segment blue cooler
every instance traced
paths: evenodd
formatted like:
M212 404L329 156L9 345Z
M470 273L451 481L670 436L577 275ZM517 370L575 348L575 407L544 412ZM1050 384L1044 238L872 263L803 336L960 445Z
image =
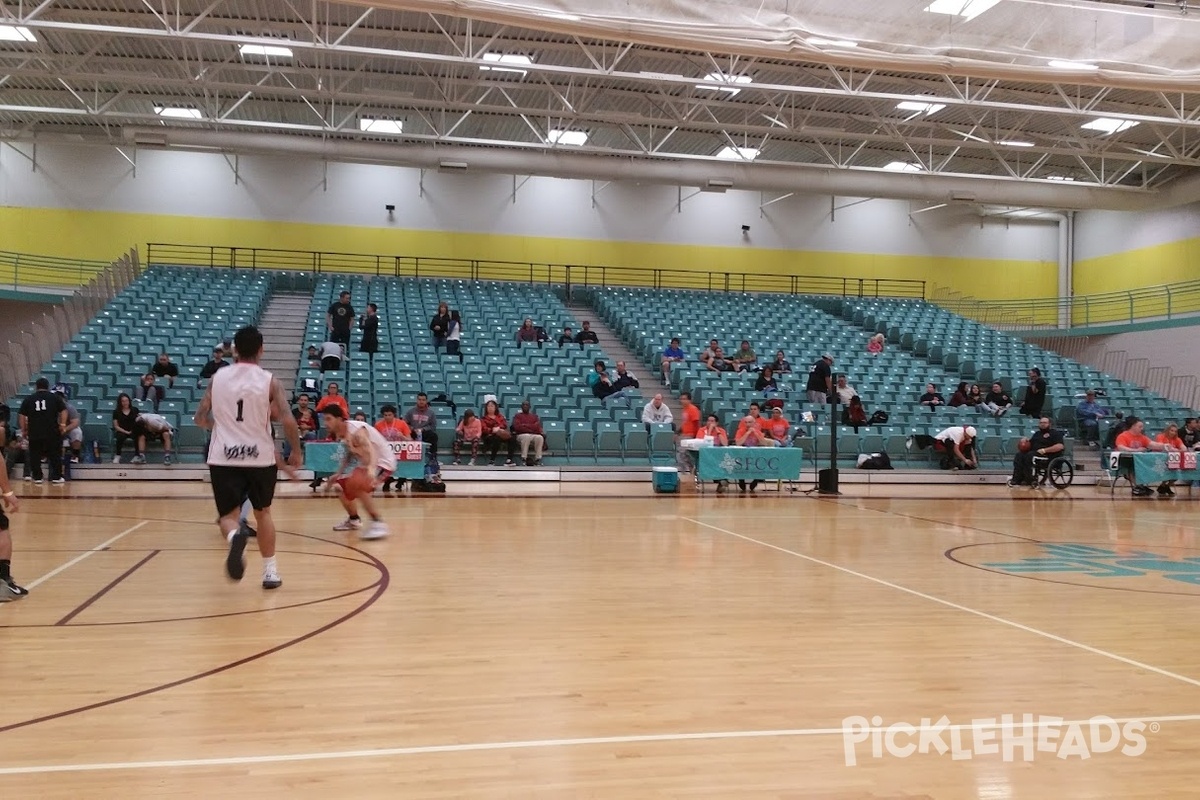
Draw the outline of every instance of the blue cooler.
M675 467L652 467L653 487L655 493L679 493L679 470Z

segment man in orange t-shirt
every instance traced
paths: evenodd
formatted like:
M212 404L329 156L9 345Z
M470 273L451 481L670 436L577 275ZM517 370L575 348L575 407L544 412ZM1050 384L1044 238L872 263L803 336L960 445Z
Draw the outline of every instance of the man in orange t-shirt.
M680 413L682 419L679 428L677 441L681 443L683 440L700 438L700 409L692 402L690 393L684 391L680 396ZM680 445L677 451L677 466L681 472L690 472L695 468L690 453Z
M1155 442L1162 445L1165 451L1173 450L1184 451L1188 449L1179 435L1179 426L1175 423L1169 423L1163 431L1155 437ZM1163 496L1174 496L1173 486L1176 484L1176 480L1169 480L1160 485L1157 492Z
M1128 428L1116 437L1115 448L1119 453L1133 453L1151 451L1163 451L1166 447L1158 442L1153 442L1144 434L1144 423L1136 417L1127 418ZM1143 485L1134 485L1132 492L1134 496L1146 496L1151 494L1151 489ZM1169 496L1174 494L1167 481L1158 486L1158 493L1163 496ZM1132 463L1127 468L1132 474Z

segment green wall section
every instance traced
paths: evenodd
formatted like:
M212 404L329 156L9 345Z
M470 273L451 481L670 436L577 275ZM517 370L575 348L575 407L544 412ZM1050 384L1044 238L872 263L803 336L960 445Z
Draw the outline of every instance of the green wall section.
M927 281L927 295L939 286L981 299L1054 297L1057 289L1057 267L1053 261L1031 261L760 249L751 247L714 247L622 241L591 240L373 227L361 227L97 211L1 207L0 222L5 250L72 258L109 259L137 245L145 256L146 242L366 254L386 254L435 259L444 258L661 269L697 272L755 273L764 277L802 275L826 277ZM618 282L634 283L623 274Z

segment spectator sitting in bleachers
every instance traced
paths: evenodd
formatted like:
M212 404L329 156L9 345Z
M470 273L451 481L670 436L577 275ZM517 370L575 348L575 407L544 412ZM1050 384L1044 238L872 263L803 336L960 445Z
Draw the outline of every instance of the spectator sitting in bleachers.
M330 405L336 405L342 409L345 418L348 418L350 414L347 400L344 396L340 395L339 385L335 382L330 382L326 388L326 394L318 401L316 409L317 414L320 414L324 408Z
M577 343L576 342L571 326L564 326L562 334L558 337L557 342L560 349L565 345Z
M783 408L776 406L771 409L770 417L764 422L764 431L780 446L790 446L791 440L791 425L783 414Z
M1172 422L1165 427L1164 431L1155 437L1155 441L1163 446L1165 451L1176 450L1182 452L1188 449L1180 437L1178 425ZM1175 484L1176 480L1167 480L1158 489L1159 494L1165 496L1174 496L1175 493L1172 488Z
M711 339L707 348L699 355L699 360L707 366L709 365L713 358L717 355L720 350L718 339L714 338Z
M757 356L748 340L742 340L738 350L730 357L730 361L735 365L737 371L742 372L753 371L757 363Z
M1047 383L1041 375L1040 369L1035 367L1028 370L1028 377L1029 381L1020 413L1027 416L1038 418L1042 417L1042 410L1045 404L1047 388Z
M331 340L323 343L320 348L321 361L320 362L320 369L322 373L329 372L336 372L341 368L345 353L343 344Z
M138 464L146 463L147 441L162 441L164 449L164 465L170 465L172 461L172 437L174 433L174 428L166 418L158 414L144 413L138 413L135 424L135 432L137 436L137 446L138 452L131 463Z
M426 460L436 465L438 442L436 412L428 402L428 397L426 393L420 391L416 396L415 405L406 412L403 418L410 429L414 439L421 439L425 444L425 452Z
M306 394L301 394L296 399L297 405L292 410L292 414L297 423L299 437L302 442L316 440L318 431L319 421L311 405L311 398ZM283 457L286 459L290 457L290 445L285 438L283 444Z
M1039 420L1038 430L1029 437L1030 446L1028 450L1017 452L1014 457L1012 478L1008 481L1008 486L1013 487L1034 485L1034 459L1038 457L1051 457L1065 450L1063 434L1052 427L1051 419L1044 417Z
M933 436L918 434L911 437L906 441L906 446L911 448L914 444L921 450L934 447L942 453L940 465L943 470L954 469L974 470L978 467L975 451L976 429L971 426L952 426L941 431Z
M866 347L867 353L873 356L878 356L884 351L885 341L884 333L877 333L869 339Z
M1099 446L1100 435L1099 430L1099 420L1108 416L1110 410L1097 403L1095 391L1089 390L1082 401L1076 406L1076 418L1081 438L1091 447L1095 448Z
M665 381L669 380L671 365L675 363L683 363L687 357L681 346L681 339L677 338L672 338L667 348L664 349L661 362L663 378Z
M1182 442L1187 449L1191 450L1200 451L1200 419L1189 417L1184 420L1184 425L1180 433ZM1196 485L1196 481L1185 481L1180 484L1190 488Z
M161 382L164 378L167 382L167 386L173 388L174 382L179 373L178 368L166 353L161 353L146 375L141 380L141 401L146 401L148 397L153 396L153 407L157 411L161 402L165 399L165 390Z
M624 361L617 361L616 366L616 373L612 380L612 392L604 399L606 405L609 400L622 399L626 401L626 407L631 407L631 401L626 390L640 388L640 383L634 375L628 372Z
M321 356L319 348L315 345L310 345L307 349L308 366L311 368L315 368L319 369Z
M645 423L647 432L650 432L652 425L659 424L671 424L674 431L673 416L670 408L664 404L662 393L655 395L653 399L644 406L642 414L642 421Z
M706 361L707 369L719 372L731 372L736 370L736 365L725 357L723 350L718 345L712 352L712 356Z
M980 407L980 408L996 417L1003 416L1012 406L1012 402L1011 398L1004 390L1001 382L994 382Z
M716 414L709 414L706 419L706 423L699 433L699 437L711 441L712 446L720 447L730 445L726 430L722 427ZM717 493L723 493L727 488L730 482L725 479L719 479L714 481L717 485Z
M518 345L531 343L536 344L539 342L539 335L538 328L534 326L533 322L531 318L526 318L521 326L516 333L515 340Z
M841 419L841 424L847 426L852 426L857 434L860 427L868 426L870 423L861 399L856 393L851 398L849 402L844 406Z
M777 350L775 356L774 360L769 366L776 375L784 374L792 372L792 367L790 363L786 358L783 350Z
M969 397L969 391L967 382L960 382L953 393L948 404L951 407L959 407L967 404Z
M137 445L136 422L139 412L137 407L132 404L132 399L129 394L122 392L118 397L112 416L114 447L113 463L119 465L124 444L128 440L133 441L135 446L135 458L141 452Z
M381 418L373 425L388 442L405 441L411 441L412 433L408 425L404 420L397 417L397 410L395 406L390 404L386 404L381 407ZM388 476L384 481L381 489L385 492L391 491L391 485L394 480L397 489L402 489L407 479Z
M613 393L612 382L607 370L606 363L602 360L597 360L594 364L594 370L587 375L586 382L595 397L603 401L611 394Z
M978 409L984 404L984 397L978 384L972 384L967 395L967 399L965 403L967 407Z
M754 447L775 446L779 445L765 430L766 421L761 415L760 405L756 402L750 402L748 414L740 420L735 436L735 442L737 446Z
M920 398L920 404L928 407L931 411L945 403L943 396L937 392L935 383L928 383L925 392Z
M778 384L775 378L773 369L769 365L762 368L755 383L755 391L758 392L765 398L773 396L777 394L779 390Z
M540 418L531 409L531 404L527 399L522 402L520 413L515 414L511 424L511 429L520 448L520 457L526 466L534 466L541 463L543 455L545 436ZM532 445L533 449L532 457L528 451Z
M1126 429L1116 436L1114 446L1119 453L1133 453L1153 451L1164 451L1167 447L1159 442L1152 441L1144 434L1144 423L1135 416L1130 416L1125 421ZM1133 496L1148 496L1152 491L1148 486L1140 485L1134 485L1132 490ZM1174 494L1167 482L1162 482L1158 488L1159 495L1168 496ZM1132 473L1132 466L1126 468Z
M224 348L218 346L213 349L212 353L212 357L202 368L198 376L197 382L197 386L201 385L201 381L209 379L220 369L229 365L231 363L225 360L225 355Z
M483 440L482 423L473 410L467 409L455 429L455 439L452 445L453 465L459 465L461 452L464 445L469 445L471 450L468 466L475 466L480 446Z
M498 402L494 399L489 399L485 404L481 420L483 445L489 456L489 465L494 465L499 450L502 446L506 446L507 452L505 466L515 466L516 440L512 435L506 419L499 409Z
M361 409L355 411L353 418L354 421L367 423L367 416L365 411Z
M843 405L848 405L852 398L859 396L856 390L853 386L848 384L848 380L845 374L838 375L835 393L837 394L839 403Z
M581 345L594 344L598 344L598 339L597 335L590 327L590 322L586 320L582 322L582 330L576 335L576 342Z
M435 351L445 345L449 331L450 315L448 304L444 301L439 303L436 314L431 318L428 328L431 332L433 345Z

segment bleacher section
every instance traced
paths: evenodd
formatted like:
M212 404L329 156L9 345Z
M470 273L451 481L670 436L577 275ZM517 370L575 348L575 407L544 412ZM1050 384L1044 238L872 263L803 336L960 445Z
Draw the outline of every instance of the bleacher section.
M72 388L72 402L80 412L87 442L99 440L106 460L111 454L111 413L121 392L131 393L140 409L151 410L151 402L140 402L135 394L139 382L159 354L166 351L181 370L173 389L169 389L158 412L172 421L179 432L176 447L198 459L205 440L204 432L190 423L203 390L198 385L198 374L218 342L231 337L236 328L256 322L269 296L272 284L272 273L225 269L209 270L153 266L104 307L39 373L52 383L63 382ZM15 410L32 389L33 375L28 386L8 403Z
M353 333L348 368L337 376L352 413L361 410L374 422L383 403L395 403L401 414L413 405L417 393L424 390L439 413L439 448L444 460L450 452L455 421L447 402L435 400L441 394L454 403L459 417L468 407L480 413L485 395L496 394L503 414L511 421L524 399L529 399L546 432L546 466L647 464L650 442L640 418L642 402L635 395L630 407L604 408L586 387L586 376L598 358L614 366L598 346L517 345L515 331L528 316L555 338L567 324L578 332L580 325L552 289L524 284L437 279L411 279L320 276L314 293L305 344L319 344L326 339L325 314L342 290L350 290L352 306L360 313L369 301L378 305L380 349L373 362L358 350L361 337L356 328ZM464 325L462 341L463 362L434 349L428 323L442 300L461 313ZM322 388L333 378L312 367L302 353L297 388L305 378L321 381Z

